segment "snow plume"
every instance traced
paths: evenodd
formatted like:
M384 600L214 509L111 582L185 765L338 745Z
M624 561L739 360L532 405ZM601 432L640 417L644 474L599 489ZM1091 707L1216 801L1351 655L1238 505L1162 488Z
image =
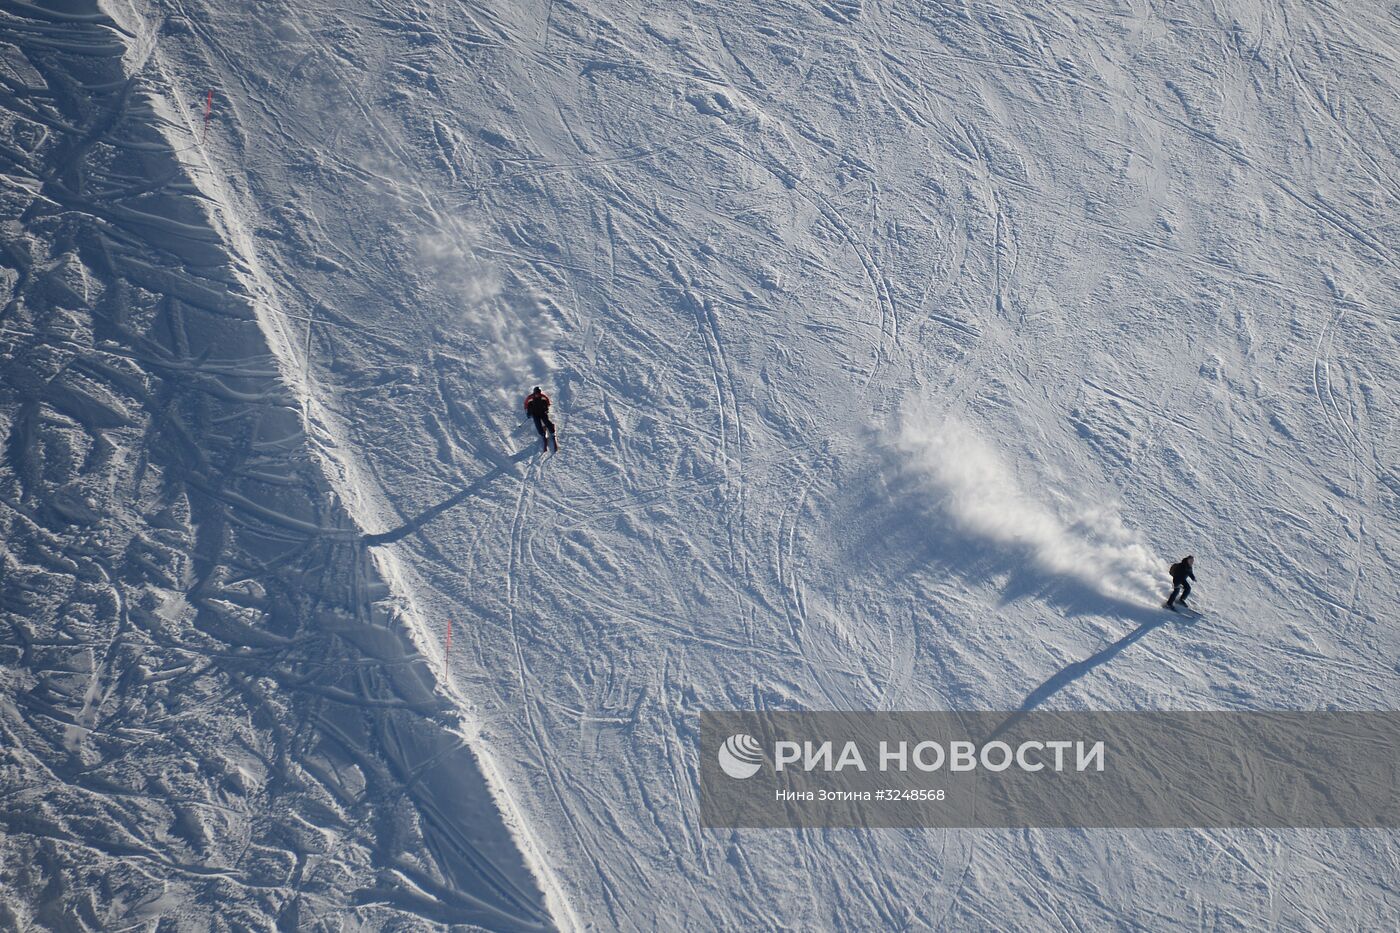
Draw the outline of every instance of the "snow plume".
M1024 552L1037 568L1050 575L1072 578L1107 597L1153 603L1166 565L1156 558L1137 533L1127 528L1112 506L1066 503L1055 508L1027 494L996 450L965 425L953 419L932 427L915 418L902 424L897 446L907 455L936 499L935 504L959 529L1006 548Z
M511 399L535 383L544 383L556 366L552 350L558 327L531 295L506 290L494 268L477 256L473 246L481 240L476 229L467 222L449 218L438 227L419 236L417 245L420 267L427 287L450 303L455 313L451 319L452 329L460 331L474 350L474 376L483 390L490 390Z

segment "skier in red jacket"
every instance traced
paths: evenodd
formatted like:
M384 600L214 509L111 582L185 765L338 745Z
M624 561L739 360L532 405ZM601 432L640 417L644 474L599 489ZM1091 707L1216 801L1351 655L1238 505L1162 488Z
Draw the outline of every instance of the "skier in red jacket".
M524 399L524 409L533 420L536 428L542 438L542 450L547 451L552 440L556 453L558 449L555 427L549 417L550 399L537 385L531 394Z

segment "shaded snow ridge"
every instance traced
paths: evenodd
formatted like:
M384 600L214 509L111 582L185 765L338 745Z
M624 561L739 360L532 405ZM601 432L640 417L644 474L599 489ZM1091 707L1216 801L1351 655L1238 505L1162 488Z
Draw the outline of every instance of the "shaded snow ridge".
M0 413L9 437L0 476L4 644L0 722L6 753L0 772L0 926L110 930L167 921L292 928L363 922L382 929L435 921L524 930L554 926L544 893L490 791L489 771L473 752L458 706L443 697L395 596L316 459L304 402L286 389L305 382L263 328L277 313L250 257L229 253L236 225L189 126L160 96L169 90L152 31L124 8L119 25L90 3L67 3L61 11L13 3L0 14L7 121L1 132L8 182L0 206L5 391Z

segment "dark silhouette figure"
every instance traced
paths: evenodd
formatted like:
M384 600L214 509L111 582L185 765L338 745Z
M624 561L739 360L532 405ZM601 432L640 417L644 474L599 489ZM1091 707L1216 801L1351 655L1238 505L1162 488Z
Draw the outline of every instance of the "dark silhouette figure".
M1173 589L1164 607L1175 610L1177 602L1184 607L1192 589L1189 581L1195 579L1193 570L1194 556L1187 556L1169 568L1173 584Z
M551 402L549 398L538 385L524 400L524 406L527 413L533 420L542 441L542 450L548 451L551 438L554 442L554 449L558 451L558 444L555 435L555 427L549 417Z

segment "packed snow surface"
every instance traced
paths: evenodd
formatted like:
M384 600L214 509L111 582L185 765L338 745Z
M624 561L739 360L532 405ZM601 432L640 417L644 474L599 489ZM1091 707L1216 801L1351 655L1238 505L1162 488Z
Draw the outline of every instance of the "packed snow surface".
M1387 709L1400 702L1400 420L1400 15L1385 3L730 2L319 0L283 5L204 0L0 3L4 428L3 900L5 923L114 929L157 922L404 928L426 922L517 928L1382 929L1400 917L1394 834L1357 831L716 831L699 826L697 712L718 709ZM1185 625L1161 611L1168 563L1194 553L1201 620ZM536 383L552 395L561 451L543 455L520 402Z

